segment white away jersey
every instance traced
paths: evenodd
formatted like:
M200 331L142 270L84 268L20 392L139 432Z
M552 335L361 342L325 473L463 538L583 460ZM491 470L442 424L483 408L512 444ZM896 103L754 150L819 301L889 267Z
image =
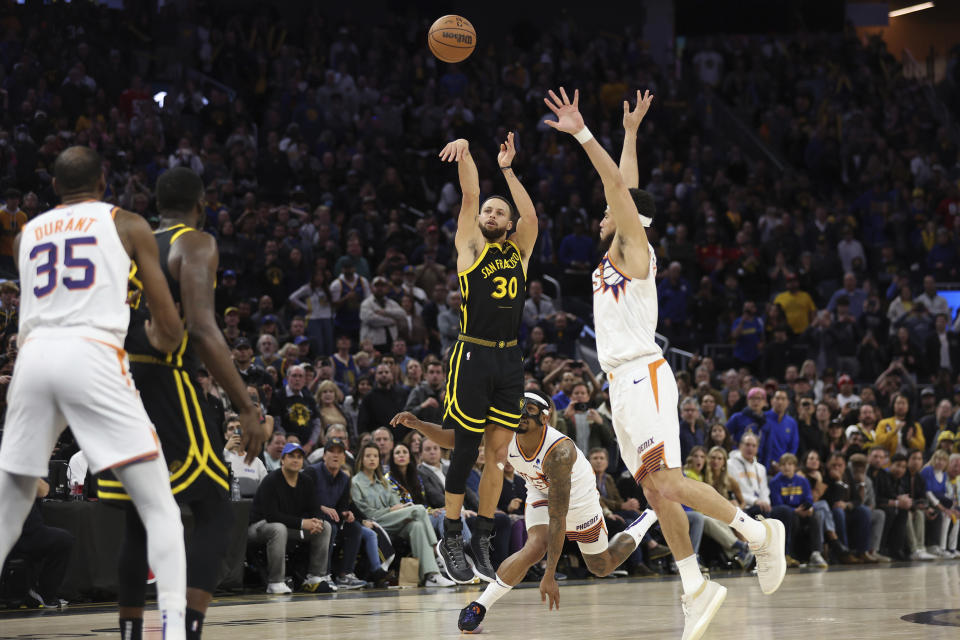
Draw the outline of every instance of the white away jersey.
M533 502L531 493L538 492L547 498L549 491L549 483L542 469L543 462L552 449L559 443L569 439L555 428L547 426L537 449L529 454L521 450L515 434L508 448L508 461L525 481L528 489L528 502ZM581 451L574 445L577 456L572 469L569 511L596 504L597 500L596 478L591 466Z
M119 345L123 345L129 322L129 307L127 301L128 279L131 261L120 239L114 223L115 206L97 201L88 201L51 209L26 224L22 232L19 249L18 263L21 280L21 297L19 339L22 345L34 328L89 327L110 333L116 337Z
M611 261L607 252L593 274L593 306L598 358L603 370L608 372L625 363L647 357L662 355L662 351L654 338L658 320L658 301L655 277L657 269L655 253L651 245L649 274L645 280L627 277Z

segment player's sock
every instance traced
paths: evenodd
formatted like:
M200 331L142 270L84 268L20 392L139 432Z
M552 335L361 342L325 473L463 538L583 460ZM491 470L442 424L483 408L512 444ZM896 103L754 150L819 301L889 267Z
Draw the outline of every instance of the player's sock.
M495 581L489 583L485 590L477 600L477 602L489 610L495 602L508 593L513 588L503 582L497 574Z
M651 509L646 509L643 513L626 528L624 532L631 536L638 547L649 530L657 521L657 514Z
M748 542L755 545L763 542L766 537L766 530L763 524L754 518L748 515L738 507L733 521L729 523L732 528L743 535Z
M676 562L681 578L684 594L688 595L696 592L704 582L699 566L698 560L695 553L690 556Z
M205 617L204 613L188 607L186 610L186 636L187 640L201 640L203 622Z
M121 640L142 640L143 622L143 618L122 618L119 620L120 628Z

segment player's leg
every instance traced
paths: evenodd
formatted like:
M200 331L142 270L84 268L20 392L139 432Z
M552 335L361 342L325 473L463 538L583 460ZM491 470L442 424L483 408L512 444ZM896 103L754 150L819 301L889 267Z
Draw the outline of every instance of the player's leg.
M587 546L581 545L581 550L588 568L593 574L602 577L610 574L634 553L643 538L658 519L656 513L651 509L647 509L623 531L614 536L607 545L606 541L595 550Z
M480 597L462 610L458 622L459 630L466 632L476 632L486 613L496 602L522 581L529 569L543 558L547 550L548 524L536 524L527 529L528 539L521 549L507 558L498 569L494 581L490 582ZM528 515L532 508L528 505L527 509Z
M225 537L231 530L234 518L228 501L218 496L212 496L206 499L192 502L190 506L194 517L194 527L187 550L187 603L186 618L187 640L197 640L201 637L204 618L217 585L218 575L222 559L226 551Z
M491 540L495 526L494 516L503 484L502 463L506 460L508 447L514 432L491 423L486 429L483 442L485 459L478 490L479 502L477 521L470 544L478 577L488 582L492 582L497 578L491 557Z
M131 505L127 509L125 515L125 529L119 555L119 592L118 597L120 633L123 640L138 640L142 639L144 609L148 571L146 531L137 512Z
M4 515L0 520L0 567L21 535L22 527L37 497L38 479L48 475L48 461L52 450L66 423L55 399L56 387L53 383L64 378L50 375L50 358L56 355L57 345L38 339L28 341L20 351L7 396L10 400L0 451L0 511Z

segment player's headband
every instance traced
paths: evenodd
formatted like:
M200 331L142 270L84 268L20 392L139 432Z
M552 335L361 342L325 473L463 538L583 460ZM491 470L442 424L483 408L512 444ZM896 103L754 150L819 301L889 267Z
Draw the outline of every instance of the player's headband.
M532 416L541 413L545 415L549 415L549 403L544 400L540 395L532 392L525 392L524 397L524 413ZM532 411L533 407L536 407L537 411Z

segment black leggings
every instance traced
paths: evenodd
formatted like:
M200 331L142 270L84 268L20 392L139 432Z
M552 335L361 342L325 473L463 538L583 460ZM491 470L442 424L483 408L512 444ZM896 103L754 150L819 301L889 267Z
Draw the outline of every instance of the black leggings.
M480 432L476 432L458 427L455 431L455 447L451 457L451 463L446 475L445 492L453 494L465 494L466 481L479 455L479 447L484 434Z
M187 586L211 593L216 589L221 561L226 551L224 537L231 529L233 514L229 502L219 497L188 503L193 514L194 526L186 545L187 567ZM146 532L135 509L129 508L126 514L125 536L120 550L119 567L119 606L142 608L145 602L146 583L148 572Z

